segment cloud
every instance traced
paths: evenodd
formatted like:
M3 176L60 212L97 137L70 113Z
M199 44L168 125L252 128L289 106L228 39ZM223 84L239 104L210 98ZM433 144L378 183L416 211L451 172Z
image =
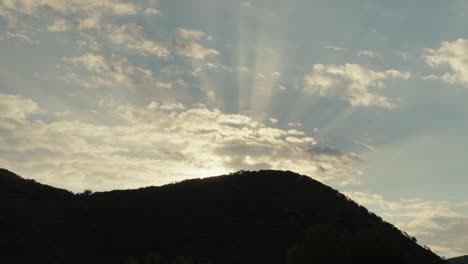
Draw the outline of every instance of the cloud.
M357 54L359 56L363 56L373 58L377 58L382 56L378 53L373 51L365 50L360 50L362 51L358 51Z
M437 77L437 78L451 84L459 84L468 87L468 39L461 39L451 42L443 42L440 48L436 50L432 49L426 49L425 61L430 67L447 66L451 71ZM429 75L432 77L428 79L435 79L436 75Z
M41 14L43 10L50 9L63 15L70 16L74 23L79 25L79 29L93 28L97 28L101 26L101 21L102 17L109 15L126 16L138 14L138 7L133 3L114 0L89 0L73 1L51 0L10 0L8 1L2 1L0 4L1 13L9 17L10 22L16 21L16 14L21 14L35 16Z
M169 50L160 44L148 38L149 37L142 26L135 24L124 24L119 27L113 26L109 26L107 30L107 35L109 40L114 44L120 46L124 46L129 49L138 51L146 55L155 55L159 57L168 57L170 54Z
M104 43L99 42L94 36L87 34L83 32L80 32L80 38L77 42L78 46L87 50L96 51L100 50L102 48L102 44Z
M332 50L336 52L340 52L346 50L343 48L338 46L326 44L327 43L323 43L322 46L322 48Z
M213 49L207 48L197 43L193 42L191 43L178 43L176 46L176 50L177 54L182 56L189 57L196 59L203 59L208 56L213 55L220 55L220 54L217 50Z
M62 18L55 18L53 21L53 23L47 26L47 30L53 32L63 32L70 31L72 28L68 21Z
M34 40L25 34L21 32L14 32L6 31L4 34L0 35L0 40L9 39L10 39L23 43L32 44L30 45L38 44L39 42L38 40Z
M396 223L397 227L415 237L419 240L419 242L428 246L437 253L449 258L462 255L468 253L468 239L465 235L468 231L468 215L461 213L462 211L466 211L468 208L467 204L442 201L428 201L420 199L402 199L395 201L389 201L380 195L360 192L344 192L347 196L374 211L379 215L393 223Z
M152 101L145 106L139 106L112 99L101 100L96 111L90 112L86 121L81 120L71 112L66 115L52 115L43 122L30 114L40 110L32 100L17 96L1 95L0 100L1 117L0 124L8 123L10 126L2 125L0 141L0 164L25 176L34 178L44 182L78 191L88 188L95 190L119 188L130 188L154 184L163 184L188 178L220 174L243 169L287 169L297 171L325 181L341 181L356 177L356 155L320 150L310 151L316 143L315 139L300 131L294 130L288 131L270 127L245 115L235 114L226 114L216 109L210 109L203 105L187 106L175 101L162 102ZM21 120L12 124L7 120Z
M159 10L152 8L147 8L144 10L144 14L148 16L155 15L156 15L160 14Z
M86 13L106 12L117 15L132 15L137 13L137 8L133 3L110 0L92 0L70 1L65 2L58 0L43 0L39 1L27 0L14 0L12 1L4 1L3 4L7 9L11 9L23 13L32 14L40 8L45 7L51 8L66 14L88 12Z
M86 70L94 72L101 73L105 71L109 71L109 66L107 61L103 56L94 54L95 53L90 53L80 56L67 58L63 58L64 61L72 63L72 64L81 66L85 68Z
M201 31L193 29L190 29L178 28L177 31L178 36L183 39L188 40L199 40L205 37L205 33Z
M132 65L127 58L117 55L113 55L109 58L93 53L89 53L81 56L65 58L62 59L73 67L72 68L66 67L66 73L62 78L68 82L75 82L86 88L99 87L114 87L118 86L129 87L133 87L142 85L168 89L173 88L170 83L163 82L158 78L156 77L154 72L139 66Z
M180 40L175 43L175 50L177 54L181 56L190 57L196 59L204 59L208 56L215 56L220 55L219 51L215 49L208 48L197 42L206 36L204 32L195 29L191 29L177 28L177 34Z
M353 106L358 107L369 107L371 106L392 109L397 107L397 105L384 96L371 92L371 89L381 89L385 86L383 80L390 78L401 79L408 80L411 76L410 72L403 73L396 70L390 70L379 72L373 71L357 64L329 65L315 64L313 66L312 73L304 77L304 91L311 94L316 94L322 96L337 97L347 101Z
M161 104L157 102L153 101L145 107L147 108L145 109L154 110L152 111L159 110L183 110L186 108L183 104L179 103L163 103Z
M303 123L299 122L291 122L287 124L289 125L287 126L292 127L303 127Z
M417 218L406 224L400 226L409 233L417 237L421 240L426 242L434 250L447 257L456 257L466 254L468 247L468 240L465 235L468 231L468 216L453 211L451 212L427 212L423 217Z
M21 97L21 96L5 94L0 94L0 119L4 120L8 120L20 123L25 123L26 119L29 114L38 112L39 108L37 104L33 100Z

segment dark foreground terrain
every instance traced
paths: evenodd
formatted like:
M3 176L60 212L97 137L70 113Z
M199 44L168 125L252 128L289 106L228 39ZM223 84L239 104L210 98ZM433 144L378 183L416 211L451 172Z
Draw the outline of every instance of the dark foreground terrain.
M454 264L468 264L468 256L463 256L461 257L460 257L449 259L449 263Z
M130 263L134 264L169 263L283 264L342 263L447 263L426 248L420 246L411 238L338 192L310 178L290 172L274 171L244 172L223 176L185 181L180 183L157 187L99 193L75 194L24 179L6 170L0 170L0 263L68 264L81 263Z

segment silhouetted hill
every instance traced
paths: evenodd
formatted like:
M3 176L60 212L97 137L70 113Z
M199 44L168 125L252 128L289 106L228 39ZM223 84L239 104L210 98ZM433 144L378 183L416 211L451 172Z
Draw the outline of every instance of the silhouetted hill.
M450 259L449 258L449 262L452 264L468 264L468 256L460 256L462 257L458 257Z
M198 263L261 263L276 264L337 263L342 261L364 263L446 263L442 259L419 245L412 239L338 192L310 178L290 172L275 171L243 172L212 178L189 180L174 184L157 187L96 193L89 195L74 195L66 191L42 185L30 180L25 180L3 169L0 173L0 263L92 263L192 263L190 257Z

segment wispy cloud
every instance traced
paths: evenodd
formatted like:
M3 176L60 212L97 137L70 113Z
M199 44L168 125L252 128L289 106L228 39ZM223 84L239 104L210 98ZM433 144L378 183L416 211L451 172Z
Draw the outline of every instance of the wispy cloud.
M335 51L338 52L339 52L346 50L342 47L328 44L324 43L322 44L322 48Z
M41 14L41 9L49 8L63 15L69 16L71 18L70 22L77 25L81 29L101 27L101 21L102 17L109 15L126 16L138 14L138 9L136 5L132 3L115 0L93 0L73 1L41 0L43 1L29 0L16 0L14 1L2 1L0 4L0 8L1 12L9 17L11 23L15 23L17 14L21 14L33 16Z
M117 55L113 55L108 58L98 54L93 53L89 53L81 56L63 58L63 61L67 62L72 68L66 68L66 73L63 77L65 81L77 83L83 87L89 88L94 87L117 87L121 86L126 87L132 87L134 88L143 85L158 87L166 89L170 89L172 85L160 81L152 70L133 65L127 58ZM85 71L83 74L80 72Z
M167 57L170 55L170 51L164 46L149 38L142 26L135 24L125 24L118 27L114 26L108 26L107 32L107 36L110 41L114 44L119 46L123 46L131 50L135 50L140 52L144 54L154 55L160 57Z
M377 58L381 57L382 56L378 53L374 51L366 50L361 50L357 52L357 55L362 57Z
M199 40L205 37L205 33L199 30L192 29L178 28L177 31L178 36L183 39L188 40Z

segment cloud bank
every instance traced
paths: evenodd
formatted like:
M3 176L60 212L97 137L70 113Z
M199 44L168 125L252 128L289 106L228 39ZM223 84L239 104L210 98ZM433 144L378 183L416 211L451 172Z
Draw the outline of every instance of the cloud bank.
M210 109L203 105L196 105L189 107L177 102L150 102L144 107L126 104L114 99L101 100L98 108L93 112L106 117L93 122L74 119L72 112L66 115L56 114L57 118L48 122L41 120L41 115L36 116L31 114L42 111L36 102L20 96L1 94L0 99L0 107L3 111L0 117L0 127L3 136L0 140L0 163L7 168L26 176L33 177L44 182L78 191L88 188L107 190L117 188L129 188L150 185L158 185L189 178L215 175L239 170L276 169L288 169L309 175L321 180L353 183L360 172L355 167L359 159L355 154L340 152L333 148L319 144L314 138L301 131L294 129L284 130L272 127L244 115L236 114L225 114L216 109ZM89 64L93 68L97 68L96 64Z

